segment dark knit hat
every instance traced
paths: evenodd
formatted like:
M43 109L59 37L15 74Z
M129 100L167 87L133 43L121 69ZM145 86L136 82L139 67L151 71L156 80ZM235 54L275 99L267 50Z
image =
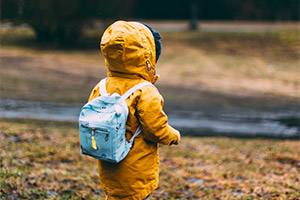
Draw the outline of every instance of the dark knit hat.
M144 23L141 23L144 25L150 30L153 35L155 41L156 57L156 62L157 62L159 58L161 53L162 47L160 39L162 38L159 32L158 32L153 29L148 25Z

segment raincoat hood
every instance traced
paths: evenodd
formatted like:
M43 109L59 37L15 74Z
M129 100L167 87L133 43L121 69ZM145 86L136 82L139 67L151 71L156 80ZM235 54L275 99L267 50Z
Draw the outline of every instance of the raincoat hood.
M107 28L102 37L100 44L101 50L105 58L105 62L108 69L108 77L114 76L127 78L131 78L135 79L142 78L152 83L156 82L158 80L159 76L155 74L156 57L155 42L154 38L150 30L144 25L138 22L117 21Z

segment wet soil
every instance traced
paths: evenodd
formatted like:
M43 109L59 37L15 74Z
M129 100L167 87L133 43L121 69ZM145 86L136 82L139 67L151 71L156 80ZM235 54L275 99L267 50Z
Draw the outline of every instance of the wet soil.
M202 136L216 136L239 137L245 137L249 138L256 137L286 139L300 139L299 110L299 104L297 100L293 99L283 98L267 95L262 97L236 96L206 91L201 91L184 88L161 86L158 88L165 99L165 104L164 109L168 115L170 124L180 130L183 135ZM69 121L76 122L77 120L81 105L77 104L68 106L56 103L38 102L7 99L2 99L0 105L0 116L7 118L31 118L47 120Z

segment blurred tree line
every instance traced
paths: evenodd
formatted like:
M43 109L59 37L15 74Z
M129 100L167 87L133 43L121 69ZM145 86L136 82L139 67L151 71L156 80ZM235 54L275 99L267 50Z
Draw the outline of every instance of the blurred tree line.
M276 21L295 20L299 20L299 0L227 0L188 0L184 1L180 0L174 0L170 1L166 0L153 0L149 1L141 0L135 0L134 17L138 18L157 19L189 19L195 15L193 9L197 9L197 18L203 20L255 20Z
M207 1L197 0L188 0L184 1L180 0L128 0L124 1L120 0L23 0L1 0L1 20L9 20L22 23L24 22L30 25L36 33L37 40L51 42L55 40L62 44L67 44L78 40L81 35L84 26L92 20L90 19L113 20L122 18L163 19L189 19L191 23L191 28L197 28L197 19L206 20L281 20L299 20L299 0L225 0L211 0Z
M77 41L81 35L84 26L88 25L87 23L91 22L91 19L101 19L114 18L116 17L130 15L132 5L130 4L131 0L128 0L125 7L121 0L112 0L108 1L102 0L1 0L1 20L9 20L18 23L26 23L32 27L36 34L37 40L41 42L53 42L54 40L60 44L69 44Z

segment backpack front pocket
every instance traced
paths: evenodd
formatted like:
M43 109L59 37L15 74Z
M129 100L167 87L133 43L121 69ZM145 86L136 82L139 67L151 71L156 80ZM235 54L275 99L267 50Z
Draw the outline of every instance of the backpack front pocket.
M80 127L80 140L82 152L84 154L90 155L96 158L101 159L106 158L110 159L111 146L110 133L109 129L107 128L97 128L89 127L82 125Z
M97 154L102 160L102 158L106 158L111 159L111 155L110 155L112 151L110 135L109 132L110 134L109 130L104 131L102 130L96 129L93 136L96 144L98 153Z

